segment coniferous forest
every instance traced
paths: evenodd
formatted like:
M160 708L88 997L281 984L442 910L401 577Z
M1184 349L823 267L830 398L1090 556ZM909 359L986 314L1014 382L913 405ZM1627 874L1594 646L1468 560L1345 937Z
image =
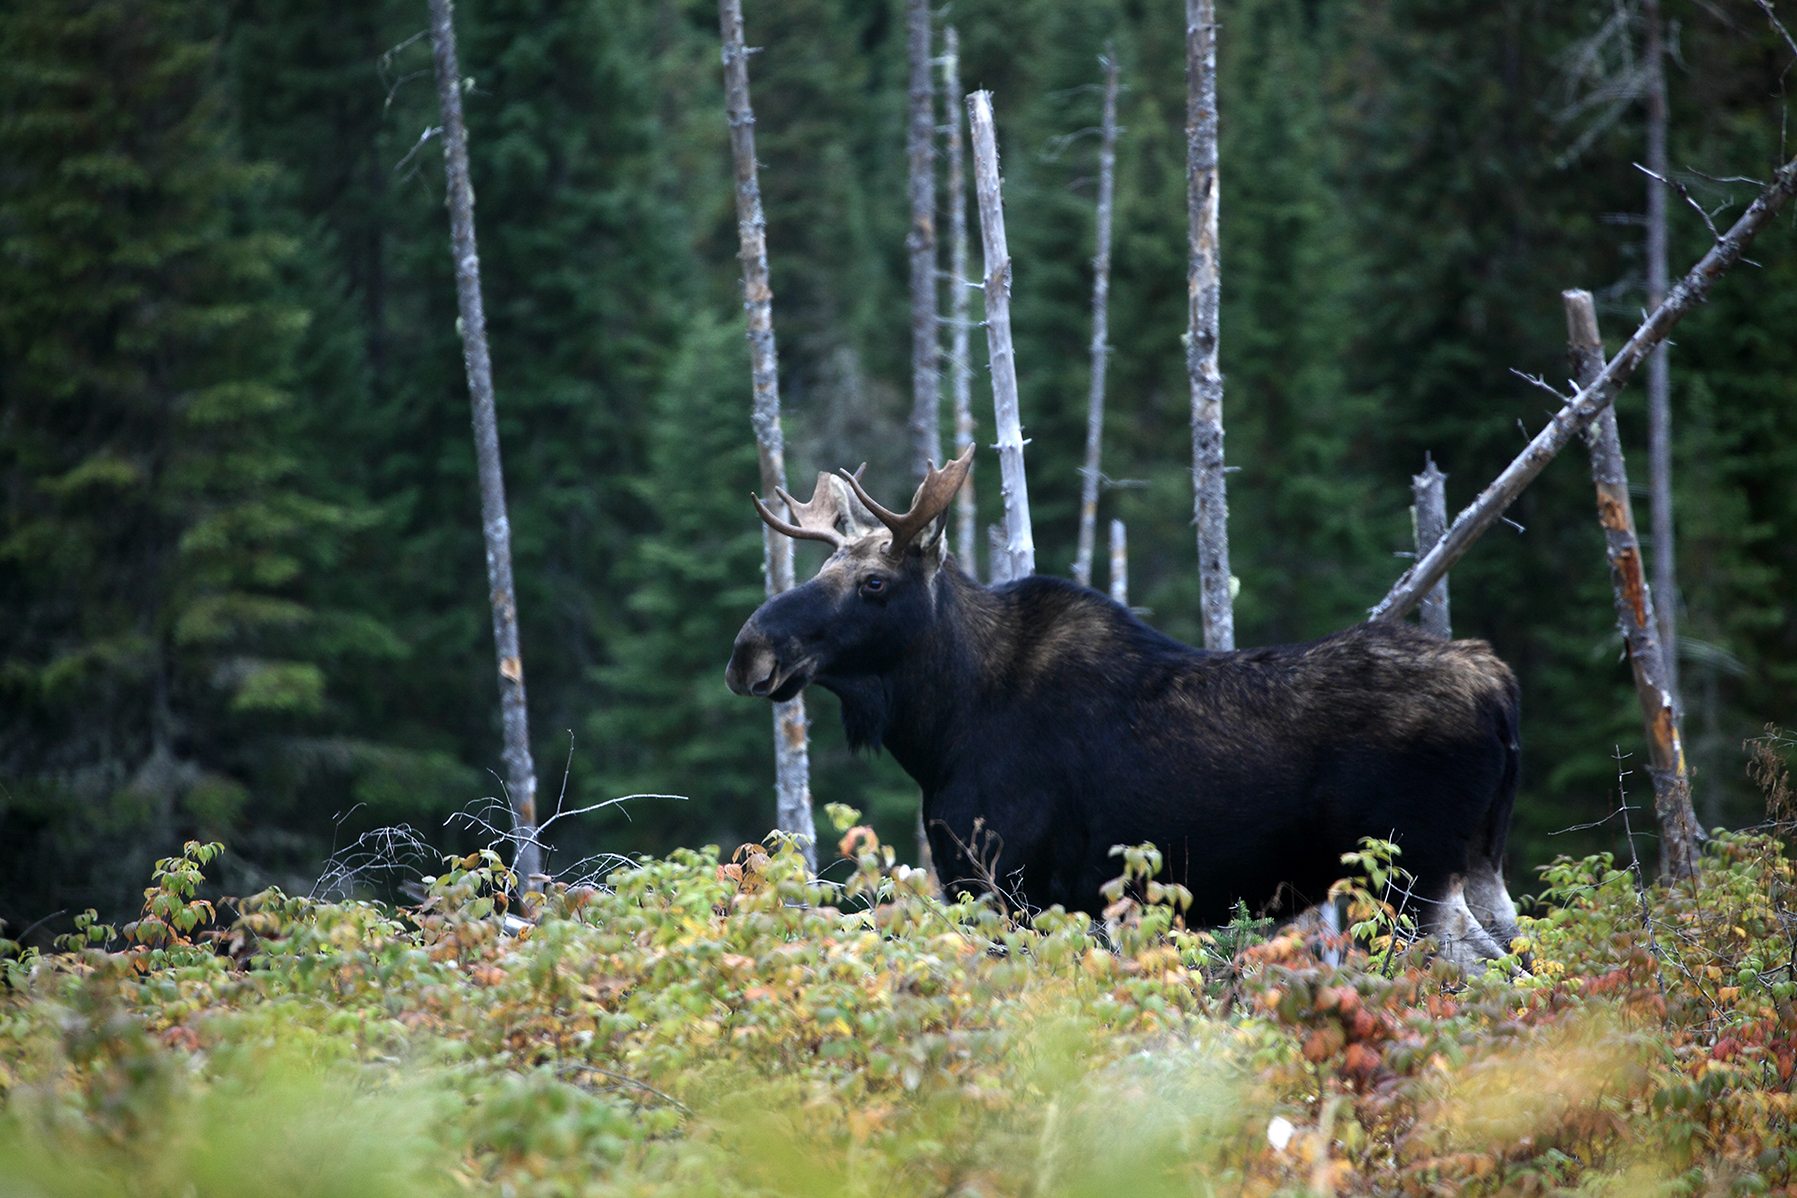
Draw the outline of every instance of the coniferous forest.
M423 0L11 0L0 21L0 916L43 942L85 907L124 918L155 862L192 840L227 842L216 884L233 895L277 884L302 894L368 830L406 826L434 850L474 850L491 839L463 814L499 792L499 705ZM1410 479L1431 453L1459 510L1558 406L1522 375L1566 379L1562 289L1590 288L1613 350L1646 308L1638 30L1608 0L1222 0L1219 13L1225 407L1238 645L1304 640L1359 620L1408 563ZM758 840L774 822L768 709L724 688L731 638L763 596L755 452L716 8L687 0L465 0L456 13L535 751L544 809L652 793L557 826L552 869L579 878L606 855ZM1111 40L1121 70L1108 410L1100 516L1128 522L1132 598L1164 632L1198 641L1187 394L1184 12L1135 0L959 0L938 16L959 30L961 80L995 95L1014 271L1013 315L1040 571L1071 572L1085 424L1102 47ZM752 2L747 18L791 478L867 461L870 491L895 503L909 493L904 8L896 0ZM1680 695L1699 822L1744 828L1764 812L1742 743L1797 711L1797 229L1787 212L1678 331L1671 353L1678 594ZM1619 801L1651 795L1584 453L1573 446L1451 574L1455 634L1488 638L1522 679L1524 775L1509 854L1515 890L1555 853L1625 849L1608 815ZM1793 150L1792 48L1747 0L1667 0L1671 269L1682 273ZM908 846L917 791L889 757L850 757L829 696L812 692L813 794L866 811L884 842ZM1643 514L1646 430L1639 381L1617 405ZM976 470L983 520L998 519L997 460L983 448ZM982 446L993 434L981 350L974 385Z

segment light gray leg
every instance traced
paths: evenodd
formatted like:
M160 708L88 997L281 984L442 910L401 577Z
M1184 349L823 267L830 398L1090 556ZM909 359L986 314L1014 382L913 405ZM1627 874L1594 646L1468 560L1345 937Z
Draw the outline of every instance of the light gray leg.
M1470 974L1482 971L1485 962L1503 956L1504 950L1476 917L1467 902L1465 878L1455 875L1438 898L1423 900L1422 931L1436 940L1440 957L1460 966Z
M1515 907L1499 870L1491 865L1474 866L1465 879L1464 894L1466 905L1479 923L1504 950L1508 951L1512 941L1521 936L1517 921Z

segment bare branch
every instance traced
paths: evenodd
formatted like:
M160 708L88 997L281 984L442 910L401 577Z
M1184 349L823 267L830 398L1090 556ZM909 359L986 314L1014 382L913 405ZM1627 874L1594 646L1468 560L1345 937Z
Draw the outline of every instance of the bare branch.
M1720 235L1713 222L1710 213L1703 209L1690 194L1687 188L1680 182L1657 173L1637 163L1633 166L1643 174L1673 190L1699 215L1712 235L1712 239L1719 239Z
M1404 573L1383 600L1369 611L1369 620L1400 620L1498 517L1579 429L1612 403L1617 392L1654 347L1666 337L1687 312L1704 300L1716 282L1736 261L1797 190L1797 158L1785 164L1732 227L1678 283L1593 382L1583 388L1456 520L1440 543Z
M1557 399L1563 404L1570 402L1573 397L1562 393L1538 375L1532 375L1512 367L1510 373L1536 387L1546 391ZM1523 432L1526 439L1528 435L1519 417L1518 425Z
M1797 55L1797 41L1778 18L1769 0L1755 0L1756 4L1765 14L1769 22L1782 38L1793 53Z

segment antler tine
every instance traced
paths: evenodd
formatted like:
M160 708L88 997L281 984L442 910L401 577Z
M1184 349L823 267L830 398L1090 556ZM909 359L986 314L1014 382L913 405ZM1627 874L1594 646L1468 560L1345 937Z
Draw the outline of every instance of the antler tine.
M893 533L889 552L896 554L908 546L918 533L947 509L971 468L975 446L970 443L960 457L939 470L932 465L927 468L926 477L914 496L910 509L903 516L892 512L875 502L860 483L860 475L866 469L865 464L853 474L843 471L839 472L870 512Z
M830 477L820 472L812 500L807 503L799 503L784 488L776 487L775 492L795 517L796 523L790 523L775 516L758 496L751 496L759 515L771 527L789 537L821 541L839 550L850 541L835 528L836 521L841 514L840 494Z

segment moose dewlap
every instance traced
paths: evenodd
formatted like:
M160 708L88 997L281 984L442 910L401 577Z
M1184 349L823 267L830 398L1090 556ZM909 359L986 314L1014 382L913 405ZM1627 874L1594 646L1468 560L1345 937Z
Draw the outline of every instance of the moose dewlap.
M851 745L885 747L921 787L924 819L938 873L951 892L995 885L1023 907L1101 911L1100 886L1116 871L1110 847L1151 841L1163 851L1167 875L1193 892L1193 921L1224 923L1238 899L1274 915L1320 901L1363 835L1396 840L1412 873L1424 925L1448 956L1468 963L1501 955L1518 932L1501 867L1518 775L1518 700L1515 676L1482 640L1444 641L1402 624L1365 624L1304 644L1225 652L1199 650L1156 632L1106 596L1064 580L1034 576L986 589L962 572L942 547L943 518L972 461L972 447L942 470L931 470L903 515L877 505L854 474L821 475L809 504L780 491L790 523L756 500L762 519L787 536L823 541L835 550L813 579L764 603L738 635L725 678L734 692L785 701L813 682L837 694Z

